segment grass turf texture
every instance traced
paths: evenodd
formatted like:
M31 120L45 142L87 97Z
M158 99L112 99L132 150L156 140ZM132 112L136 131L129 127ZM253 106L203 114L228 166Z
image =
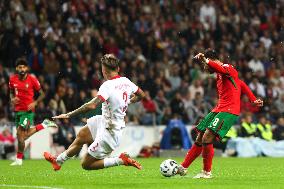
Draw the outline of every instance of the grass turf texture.
M284 188L284 158L216 158L214 159L213 178L209 180L191 178L201 170L201 160L200 158L190 166L188 175L184 177L176 176L168 178L161 176L159 169L159 165L165 158L151 158L149 159L137 159L142 163L143 167L142 172L131 167L127 167L123 166L94 171L86 171L81 169L79 160L71 160L65 163L61 170L58 173L53 171L50 164L42 160L25 160L23 167L10 167L11 161L0 160L0 188L18 188L13 186L4 186L2 185L37 186L69 189L98 188L109 188L113 189L122 188L149 189L153 188L158 189L164 189L168 188L177 189L181 188L200 189L224 189L228 188L233 189L268 188L273 189ZM179 162L183 159L177 158L175 159Z

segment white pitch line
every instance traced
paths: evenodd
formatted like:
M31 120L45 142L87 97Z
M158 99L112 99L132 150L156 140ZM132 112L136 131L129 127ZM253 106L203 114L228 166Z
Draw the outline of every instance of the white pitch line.
M22 185L9 185L4 184L0 185L0 187L7 187L22 188L30 188L45 189L64 189L62 188L57 188L45 186L36 186Z

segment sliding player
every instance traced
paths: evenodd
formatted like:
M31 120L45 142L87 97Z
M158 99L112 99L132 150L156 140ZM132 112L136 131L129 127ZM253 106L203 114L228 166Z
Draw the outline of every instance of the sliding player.
M87 120L87 124L80 130L76 138L66 151L62 153L56 158L47 152L44 153L45 159L51 163L55 171L60 169L64 162L75 155L79 153L83 145L86 144L90 145L88 148L88 153L86 153L82 160L82 168L88 170L95 170L109 167L122 165L131 166L141 169L142 167L138 162L131 158L125 153L121 153L119 157L109 157L112 151L119 146L121 140L123 127L125 129L125 123L124 119L126 112L129 103L134 103L139 101L145 96L143 91L139 88L127 78L119 76L119 61L113 54L106 54L101 58L102 70L103 75L106 81L103 83L99 89L97 97L73 111L66 114L63 114L53 117L57 119L69 118L98 107L102 102L102 115L94 116Z

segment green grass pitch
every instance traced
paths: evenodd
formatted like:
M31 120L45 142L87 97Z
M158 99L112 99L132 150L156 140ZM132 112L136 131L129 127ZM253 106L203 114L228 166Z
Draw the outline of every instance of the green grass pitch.
M81 168L79 160L71 160L65 163L60 171L55 172L51 169L51 165L43 160L25 160L23 167L9 167L10 161L0 160L0 189L5 188L18 188L73 189L96 188L101 189L105 188L114 189L121 188L125 189L129 188L134 189L164 189L168 188L175 189L227 189L249 189L253 188L262 189L262 188L273 189L284 189L284 158L214 158L213 171L214 178L205 180L203 179L192 179L192 177L200 171L202 166L200 157L190 168L188 175L184 177L176 176L169 178L161 176L159 170L159 165L165 159L159 158L151 158L149 159L137 159L143 164L143 170L139 171L131 167L127 167L123 166L94 171L86 171ZM179 162L183 159L177 158L176 160Z

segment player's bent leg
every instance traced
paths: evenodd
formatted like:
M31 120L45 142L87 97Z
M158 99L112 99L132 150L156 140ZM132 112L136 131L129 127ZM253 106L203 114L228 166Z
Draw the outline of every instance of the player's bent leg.
M88 127L89 126L85 126L81 128L77 135L75 140L73 142L68 148L66 151L66 154L68 157L72 157L78 154L82 148L83 145L86 144L91 144L93 141L93 139L90 131Z
M76 137L76 138L66 151L65 151L58 156L57 158L53 156L49 153L48 152L44 152L44 155L45 159L51 163L55 171L60 170L63 163L72 157L78 154L81 150L83 145L86 144L91 144L93 141L91 134L88 127L86 126L85 126L81 128Z
M96 170L111 167L123 165L128 166L132 166L138 169L142 169L142 167L140 163L139 163L135 160L129 157L131 156L127 155L129 154L123 153L118 157L108 157L103 159L99 159L94 157L88 153L87 153L82 160L81 164L83 169L88 170Z
M81 165L83 169L88 170L96 170L105 168L104 165L104 161L103 159L99 159L95 158L89 154L87 153L86 153L83 158L81 162Z

